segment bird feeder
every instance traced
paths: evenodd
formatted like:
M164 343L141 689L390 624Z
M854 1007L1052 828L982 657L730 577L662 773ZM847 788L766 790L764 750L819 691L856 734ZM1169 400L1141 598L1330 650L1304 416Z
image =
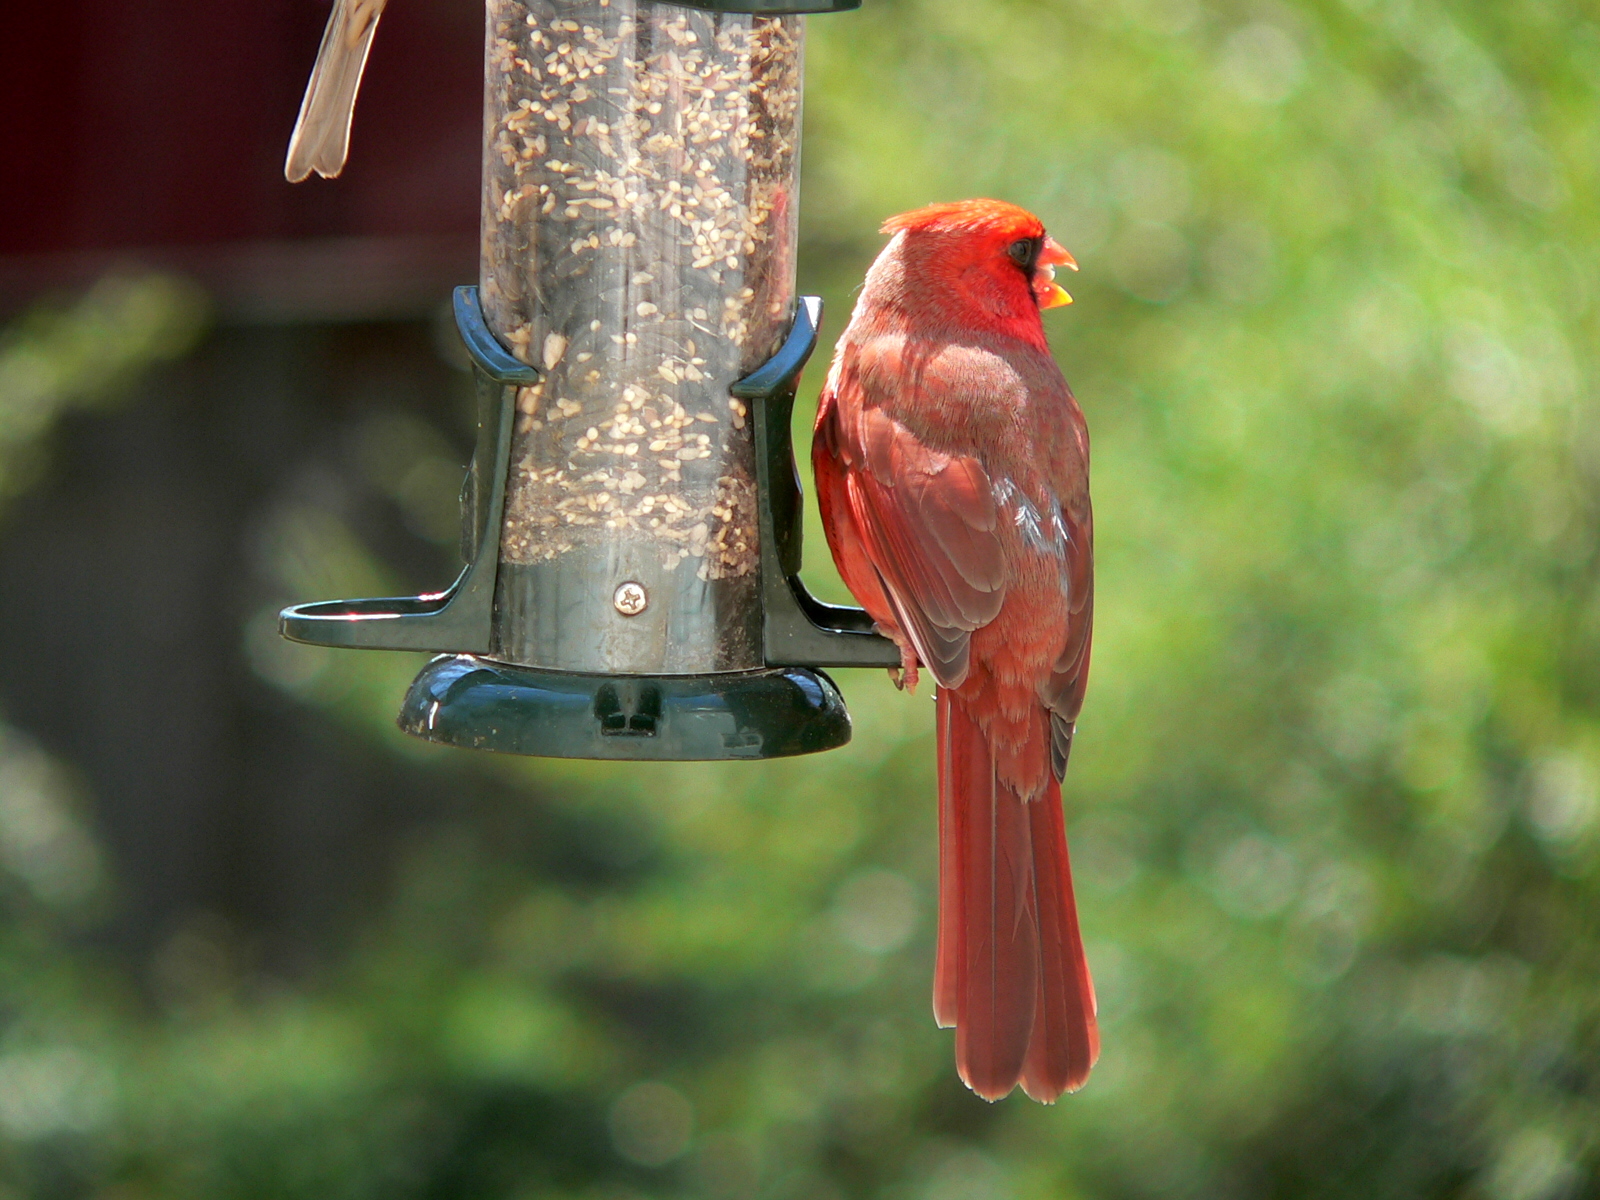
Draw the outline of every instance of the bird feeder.
M829 749L849 741L849 717L823 666L897 666L900 656L861 610L818 603L800 583L801 501L789 424L799 372L814 348L822 303L794 292L804 13L853 8L860 0L706 0L691 7L640 0L488 0L480 282L455 291L455 317L478 379L478 443L462 494L465 570L439 595L297 604L280 617L286 638L326 646L439 652L411 685L398 721L408 733L450 745L559 757L662 759L766 758Z

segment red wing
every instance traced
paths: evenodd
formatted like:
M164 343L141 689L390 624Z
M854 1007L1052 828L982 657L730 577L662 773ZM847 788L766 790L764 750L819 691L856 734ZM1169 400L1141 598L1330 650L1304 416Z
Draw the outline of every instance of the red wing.
M886 602L918 657L942 686L957 687L967 678L970 634L998 616L1008 591L1006 547L1051 562L1069 606L1065 645L1039 689L1040 700L1070 727L1081 704L1092 590L1092 554L1087 503L1036 505L1011 479L990 475L978 458L935 450L894 414L901 387L918 390L923 407L966 397L981 388L1002 409L1058 388L1071 404L1054 363L1042 357L1036 371L1018 370L987 355L946 349L933 361L911 362L904 341L885 335L844 349L823 399L813 454L827 458L818 468L819 489L827 477L842 521L834 521L858 575L873 572L871 581L846 580L863 605ZM1073 484L1071 477L1056 481L1064 498Z
M1039 698L1050 711L1052 768L1057 781L1064 777L1076 719L1082 707L1087 684L1092 641L1093 595L1092 536L1088 528L1068 518L1063 525L1065 536L1062 548L1064 587L1069 600L1066 640L1047 678L1038 689Z
M1086 504L1076 514L1070 505L1064 506L1052 496L1043 511L1008 480L1002 477L995 491L1002 520L1016 524L1024 550L1036 555L1035 562L1053 563L1060 594L1066 603L1063 641L1053 661L1047 659L1048 669L1035 692L1050 714L1052 767L1057 781L1063 778L1075 722L1082 705L1087 682L1093 611L1092 521Z
M872 617L882 632L898 642L902 637L898 620L857 530L849 499L846 465L838 441L837 407L831 390L825 389L821 396L812 449L812 460L819 513L836 567L853 596Z
M996 531L998 512L990 479L976 459L935 452L878 407L863 411L857 404L837 412L837 433L853 469L847 473L847 496L853 521L893 608L921 660L943 687L959 686L967 675L970 632L995 619L1005 596L1004 558ZM850 407L856 409L854 423L844 416Z

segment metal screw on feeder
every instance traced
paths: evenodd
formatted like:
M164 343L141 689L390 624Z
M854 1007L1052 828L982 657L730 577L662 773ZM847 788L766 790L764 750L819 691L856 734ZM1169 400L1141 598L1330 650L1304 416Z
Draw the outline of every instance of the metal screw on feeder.
M282 612L281 633L294 640L330 646L441 651L410 687L398 721L409 732L436 742L537 756L653 759L765 758L829 749L849 741L850 721L838 691L819 666L898 666L899 655L861 610L820 604L800 585L800 496L789 431L797 378L816 341L821 301L794 294L803 14L856 8L860 0L700 0L691 7L640 0L488 0L480 287L456 289L455 316L478 376L479 440L462 495L465 571L440 595L300 604Z
M642 585L632 580L619 585L613 597L613 603L618 612L626 616L636 616L643 612L648 603L648 596Z

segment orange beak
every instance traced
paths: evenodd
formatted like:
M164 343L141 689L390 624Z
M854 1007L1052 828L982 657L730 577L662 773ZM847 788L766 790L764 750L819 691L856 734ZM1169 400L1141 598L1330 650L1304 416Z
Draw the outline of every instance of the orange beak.
M1056 265L1063 265L1074 271L1078 270L1078 265L1068 251L1052 238L1046 234L1037 262L1033 283L1033 289L1041 310L1072 304L1072 298L1054 279Z

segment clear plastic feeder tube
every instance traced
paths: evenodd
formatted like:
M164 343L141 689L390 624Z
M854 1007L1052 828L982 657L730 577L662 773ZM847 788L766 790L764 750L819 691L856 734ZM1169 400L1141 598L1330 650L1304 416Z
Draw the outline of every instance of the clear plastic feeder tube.
M496 656L524 664L579 671L689 674L760 667L759 534L750 414L728 386L766 361L783 341L793 315L803 30L801 18L727 14L636 0L488 0L481 297L490 326L509 350L545 373L539 385L520 389L500 551Z

